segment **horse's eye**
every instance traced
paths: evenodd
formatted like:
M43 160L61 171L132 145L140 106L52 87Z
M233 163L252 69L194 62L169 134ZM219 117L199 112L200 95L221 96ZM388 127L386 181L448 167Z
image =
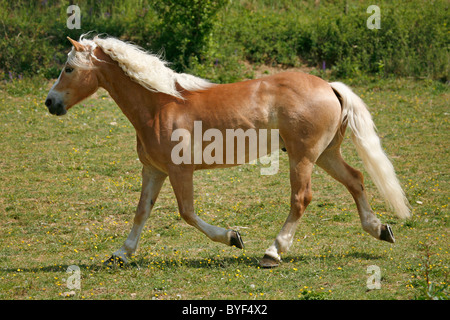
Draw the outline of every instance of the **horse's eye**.
M70 67L66 67L65 70L66 73L71 73L74 69Z

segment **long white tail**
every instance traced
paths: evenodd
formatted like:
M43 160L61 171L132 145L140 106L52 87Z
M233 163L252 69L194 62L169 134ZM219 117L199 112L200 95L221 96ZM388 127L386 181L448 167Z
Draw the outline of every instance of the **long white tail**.
M387 157L382 148L380 140L376 132L374 123L365 103L345 84L338 82L329 83L333 89L340 95L343 106L343 121L346 121L352 132L352 139L367 171L383 197L399 218L406 218L410 217L409 204L397 178L392 164Z

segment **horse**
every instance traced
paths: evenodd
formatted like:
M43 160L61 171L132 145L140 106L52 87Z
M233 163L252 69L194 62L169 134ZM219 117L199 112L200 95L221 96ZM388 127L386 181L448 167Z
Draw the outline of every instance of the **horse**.
M239 232L208 224L195 214L193 196L193 175L195 170L220 168L238 165L237 161L225 161L225 155L217 154L215 159L224 161L191 161L199 153L208 148L208 138L192 147L193 124L201 121L202 131L210 130L223 135L230 129L255 130L277 130L278 148L286 151L288 155L291 193L290 200L290 211L282 228L259 262L262 267L269 268L280 265L282 254L287 252L292 243L298 223L312 199L311 176L315 163L348 189L355 202L363 230L376 239L394 243L395 239L391 227L377 219L368 202L361 172L347 164L342 157L340 149L347 126L351 129L352 140L367 171L389 207L402 219L410 217L410 206L392 165L382 147L371 115L365 103L346 85L340 82L328 82L316 76L300 72L283 72L257 79L225 84L216 84L192 75L173 71L161 57L153 54L136 45L108 36L104 37L96 36L89 39L82 35L78 41L68 38L72 46L60 75L48 94L45 104L51 114L59 116L66 114L69 109L101 88L105 89L135 128L138 154L142 167L142 189L130 233L121 247L113 253L109 261L118 261L124 265L136 251L142 230L156 201L164 181L168 177L175 193L180 215L186 223L198 229L211 240L242 249L245 245ZM173 150L179 145L190 161L173 161ZM245 145L245 160L251 161L249 146ZM174 138L175 131L181 134Z

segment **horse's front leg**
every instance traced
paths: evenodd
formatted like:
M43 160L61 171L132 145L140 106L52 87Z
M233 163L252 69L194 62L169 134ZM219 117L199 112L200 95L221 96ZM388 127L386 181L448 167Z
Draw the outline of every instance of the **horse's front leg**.
M145 224L155 203L156 199L167 176L165 173L163 173L152 167L148 167L144 166L142 172L142 187L140 199L134 219L134 222L130 234L120 249L113 253L112 257L105 264L113 263L124 264L135 253L140 237L140 235Z
M190 225L194 226L215 242L220 242L230 246L235 246L241 249L244 247L242 240L238 232L233 230L228 230L208 224L196 215L194 210L193 191L193 168L190 166L172 166L169 170L169 178L173 188L178 204L181 217Z

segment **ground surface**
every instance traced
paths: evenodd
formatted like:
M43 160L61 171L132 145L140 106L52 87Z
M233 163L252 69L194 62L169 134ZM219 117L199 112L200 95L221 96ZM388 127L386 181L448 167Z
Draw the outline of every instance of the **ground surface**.
M279 268L268 270L258 268L258 261L281 228L289 209L289 183L286 153L281 153L279 173L272 176L260 176L260 165L246 165L230 169L197 172L195 178L195 210L206 222L240 231L246 246L244 251L214 243L180 219L171 186L166 182L150 218L144 230L137 255L128 267L120 269L103 266L102 262L122 244L129 232L140 191L140 164L136 156L134 129L104 91L76 106L64 117L50 116L43 105L49 84L36 80L23 81L0 85L0 112L0 299L412 299L446 295L439 292L447 287L449 256L448 188L449 174L449 94L448 87L438 82L405 80L347 81L370 107L385 149L392 160L412 206L413 218L407 221L399 221L386 207L366 173L366 184L371 204L381 220L391 225L397 240L395 245L375 240L362 230L352 198L346 190L317 167L313 174L313 200L299 226L291 251L283 256L283 262ZM363 169L350 140L346 139L343 146L344 158L353 166ZM65 272L71 264L80 267L80 289L71 290L67 285L70 274ZM369 290L367 282L373 274L368 272L368 266L379 267L381 288ZM425 286L427 277L433 287ZM64 293L73 291L69 298Z

